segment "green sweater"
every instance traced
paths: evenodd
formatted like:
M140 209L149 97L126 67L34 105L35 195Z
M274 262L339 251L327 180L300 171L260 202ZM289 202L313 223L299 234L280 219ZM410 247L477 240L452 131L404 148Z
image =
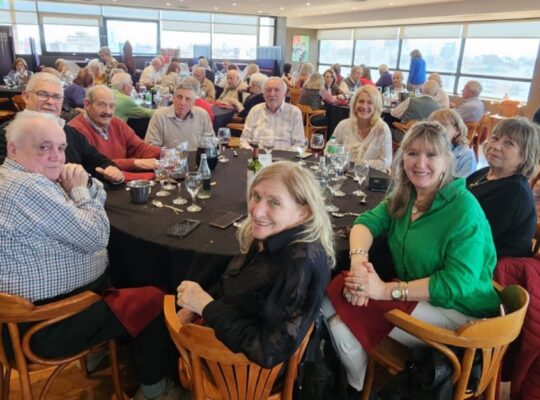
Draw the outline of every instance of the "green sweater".
M388 234L388 242L397 275L401 280L408 281L429 277L430 303L435 306L454 309L464 314L477 317L489 317L497 314L500 301L492 285L493 270L496 264L496 254L489 224L478 202L466 188L464 179L456 179L438 191L430 209L413 222L410 222L411 210L414 199L410 200L407 210L404 216L396 220L389 217L386 199L373 209L364 213L356 219L355 224L362 224L368 228L375 238L386 231Z
M126 95L122 93L117 90L113 90L116 102L115 115L116 116L127 122L128 119L132 117L144 117L151 118L153 115L155 110L142 107L135 102L131 97Z

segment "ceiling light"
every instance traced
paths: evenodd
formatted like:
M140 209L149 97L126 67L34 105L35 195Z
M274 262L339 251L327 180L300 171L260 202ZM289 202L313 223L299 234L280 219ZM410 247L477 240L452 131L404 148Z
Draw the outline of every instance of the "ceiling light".
M232 3L232 6L237 6L237 3Z
M166 6L170 6L171 4L170 3L166 3Z
M262 10L258 10L258 13L262 13Z
M282 7L278 8L282 11L284 10L284 7Z
M310 6L312 4L308 2L307 1L306 6Z
M219 9L216 5L214 8L214 10L218 10Z
M357 10L357 7L354 7L351 9L356 10Z

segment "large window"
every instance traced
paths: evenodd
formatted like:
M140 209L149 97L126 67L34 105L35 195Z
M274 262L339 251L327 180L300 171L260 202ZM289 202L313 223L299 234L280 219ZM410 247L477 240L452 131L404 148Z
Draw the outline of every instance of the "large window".
M242 59L256 59L257 55L256 49L258 44L257 41L258 18L250 16L238 16L222 14L214 14L213 19L212 48L212 58L237 60Z
M132 46L134 54L157 54L158 38L157 36L158 26L157 22L145 21L111 20L109 18L106 22L108 46L113 53L122 53L125 42L129 40Z
M404 69L408 70L410 65L410 52L416 49L421 51L422 57L425 61L427 70L441 72L455 72L457 68L461 41L460 39L405 39L402 43L402 51L399 65L400 69Z
M41 47L39 29L39 25L28 25L18 24L13 26L13 29L15 41L15 52L18 54L31 54L31 37L34 41L35 47L38 54L42 54Z
M490 78L482 78L470 76L461 76L458 85L458 93L460 93L464 85L470 80L476 80L482 85L483 89L481 95L482 97L495 98L501 98L508 96L509 98L526 102L528 100L529 92L531 86L530 82L514 81Z
M377 67L381 64L387 64L390 69L395 69L397 65L397 60L399 44L399 40L355 40L355 48L354 65L358 65L363 64L374 67Z
M319 53L320 55L319 62L323 64L330 64L339 63L343 65L351 65L352 56L353 52L353 40L320 40L320 44Z
M70 18L65 17L43 16L42 23L45 46L45 50L49 52L93 53L95 53L99 50L100 46L99 28L97 19Z

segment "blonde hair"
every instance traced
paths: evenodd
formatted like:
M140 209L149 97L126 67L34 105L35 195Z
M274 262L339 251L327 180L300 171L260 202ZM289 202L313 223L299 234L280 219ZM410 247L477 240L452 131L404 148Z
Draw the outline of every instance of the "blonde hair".
M320 73L316 72L314 72L305 83L303 87L307 89L317 89L319 90L324 87L324 84L323 77Z
M434 152L445 159L446 163L446 167L440 178L439 188L443 187L453 179L452 173L454 166L454 159L451 150L449 139L443 126L437 122L422 121L417 123L411 127L405 136L397 152L396 152L392 166L392 174L391 185L389 189L388 211L390 216L395 219L401 218L405 213L412 195L416 193L415 187L410 181L406 173L404 166L404 153L406 153L417 139L423 139L427 146L431 148Z
M518 144L522 158L522 162L514 173L524 175L527 179L531 179L534 175L540 158L540 127L526 118L522 117L512 117L504 120L497 124L491 133L491 136L499 137L505 136ZM490 141L488 141L485 146L484 152L488 153L490 145Z
M280 182L285 186L298 205L305 205L310 209L310 214L303 224L305 228L293 243L320 241L332 268L335 264L334 236L329 215L325 210L325 204L321 189L313 174L309 170L290 161L280 161L272 164L262 169L258 172L248 188L248 203L251 196L252 189L264 180L272 180ZM245 221L238 230L237 235L242 253L246 254L254 240L252 233L252 220L249 214Z
M383 107L382 98L380 92L374 87L370 85L365 85L357 89L350 103L350 117L353 121L353 125L356 127L358 123L358 118L356 112L356 103L359 97L362 93L366 93L370 98L372 102L374 107L374 111L372 116L370 120L370 125L373 126L381 119L381 114Z
M456 145L468 145L468 129L461 116L455 110L448 108L444 108L435 111L430 114L428 121L440 122L443 126L448 125L453 125L456 129L458 133L452 140L452 143Z

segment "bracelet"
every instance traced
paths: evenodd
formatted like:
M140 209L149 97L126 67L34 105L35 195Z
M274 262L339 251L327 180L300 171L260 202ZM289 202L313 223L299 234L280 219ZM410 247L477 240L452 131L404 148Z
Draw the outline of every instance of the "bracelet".
M369 254L368 251L364 249L354 248L355 249L350 249L349 254L349 256L358 255L362 255L368 257Z
M402 281L403 282L400 282L401 300L404 301L408 301L408 282L406 282Z

